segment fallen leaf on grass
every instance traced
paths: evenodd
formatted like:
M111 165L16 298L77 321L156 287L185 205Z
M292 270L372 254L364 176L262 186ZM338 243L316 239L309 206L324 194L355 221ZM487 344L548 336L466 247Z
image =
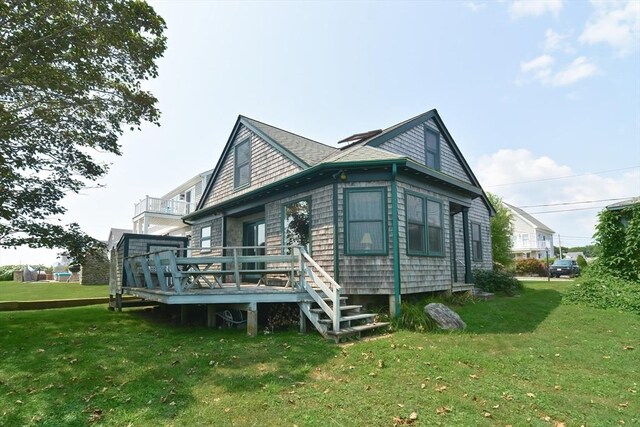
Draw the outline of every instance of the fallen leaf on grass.
M561 386L559 385L555 385L554 388L556 390L560 390L561 388Z
M527 393L526 395L531 398L535 398L537 396L533 393Z
M473 379L477 379L479 378L476 374L472 374L468 376L470 377L469 378Z
M378 360L378 368L384 368L384 361L382 360Z
M393 419L393 426L395 427L396 426L409 425L413 424L416 420L409 417L405 418L397 416L396 415Z
M634 350L634 347L629 345L627 345L622 348L625 350Z
M626 402L618 404L619 407L623 408L627 408L629 406L628 402Z
M94 409L91 415L89 416L88 421L90 424L99 421L102 417L102 410L98 409Z
M446 390L447 388L446 384L441 386L437 386L433 389L437 392L442 392Z
M485 418L489 418L493 415L492 414L486 411L485 410L482 414Z
M556 421L554 425L554 427L566 427L566 424L564 422L560 422Z
M450 407L443 407L445 406L437 408L436 407L436 411L435 409L437 415L443 415L447 413L452 411Z

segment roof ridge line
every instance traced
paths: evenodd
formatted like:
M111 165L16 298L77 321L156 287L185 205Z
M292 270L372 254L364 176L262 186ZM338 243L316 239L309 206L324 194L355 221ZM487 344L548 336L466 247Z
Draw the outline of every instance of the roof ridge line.
M241 114L240 117L257 122L258 123L265 125L284 132L294 135L298 137L303 138L315 143L326 146L326 147L334 149L340 149L337 147L331 146L327 144L310 138L302 135L279 127L247 116Z

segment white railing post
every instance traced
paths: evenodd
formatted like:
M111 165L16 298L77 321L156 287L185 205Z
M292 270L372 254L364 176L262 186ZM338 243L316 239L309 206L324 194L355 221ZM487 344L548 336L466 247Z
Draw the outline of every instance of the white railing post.
M234 275L236 283L236 287L239 291L240 287L240 278L238 261L237 248L233 248L234 266Z

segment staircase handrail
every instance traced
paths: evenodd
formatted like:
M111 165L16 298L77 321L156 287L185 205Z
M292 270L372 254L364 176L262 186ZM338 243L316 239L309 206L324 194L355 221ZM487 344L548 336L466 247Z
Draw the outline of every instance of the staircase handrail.
M317 302L319 298L316 291L312 286L306 285L306 281L304 281L304 273L309 274L310 276L331 301L333 306L329 307L325 304L319 304L325 313L332 319L333 331L339 331L341 314L340 301L342 287L307 253L303 246L299 248L302 257L301 261L304 260L316 270L322 277L318 276L312 269L301 266L300 278L302 286ZM322 278L326 279L323 282Z

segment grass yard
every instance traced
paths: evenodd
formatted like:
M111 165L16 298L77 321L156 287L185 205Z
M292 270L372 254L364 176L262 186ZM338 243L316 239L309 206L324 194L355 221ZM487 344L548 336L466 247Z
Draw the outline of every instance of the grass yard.
M6 282L0 282L0 301L28 301L81 298L104 297L108 297L109 293L108 289L108 285L81 285L77 283L51 282L17 282L10 281Z
M132 311L121 313L108 312L104 306L0 314L0 425L197 426L326 426L459 425L607 426L640 424L640 317L632 314L561 304L562 293L571 283L528 282L522 296L472 304L456 308L469 326L464 333L426 333L398 332L386 337L339 346L323 340L318 334L276 333L249 340L242 331L225 331L172 325Z

